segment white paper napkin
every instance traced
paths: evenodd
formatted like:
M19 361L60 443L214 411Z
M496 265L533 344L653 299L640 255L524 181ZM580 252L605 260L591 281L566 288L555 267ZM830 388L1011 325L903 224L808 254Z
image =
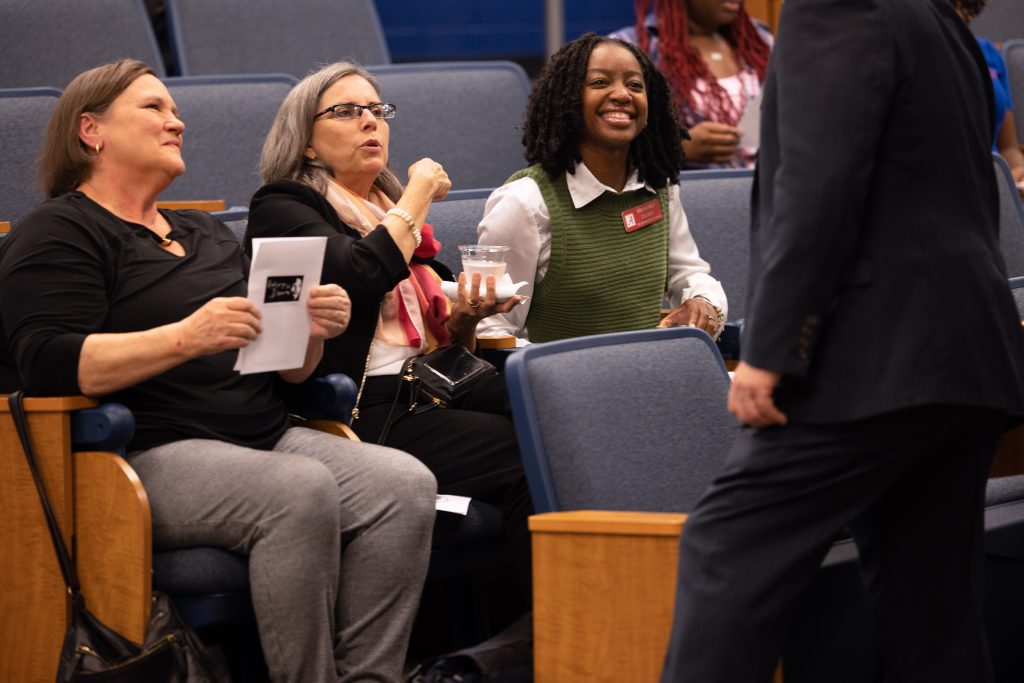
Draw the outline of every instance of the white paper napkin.
M496 280L496 285L495 289L497 301L500 303L515 295L520 288L528 283L524 281L513 283L507 272ZM441 286L443 292L450 300L455 301L458 299L458 282L442 281ZM485 284L481 283L481 295L483 292Z

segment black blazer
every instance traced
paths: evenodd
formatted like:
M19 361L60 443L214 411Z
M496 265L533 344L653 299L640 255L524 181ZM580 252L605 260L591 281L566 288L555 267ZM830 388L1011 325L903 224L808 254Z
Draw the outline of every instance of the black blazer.
M324 196L312 188L292 180L280 180L265 185L258 190L252 199L244 242L246 253L252 255L252 238L327 236L328 240L321 282L340 284L348 292L352 305L351 319L345 334L326 342L323 358L314 375L343 372L359 383L364 373L367 357L377 323L380 305L384 295L409 275L408 264L385 228L379 227L365 237L343 222Z
M998 197L990 151L993 137L991 80L977 42L947 0L787 0L783 7L779 33L764 91L761 147L754 191L751 289L742 356L750 364L784 374L774 398L792 420L810 422L848 421L920 405L964 405L994 408L1012 414L1024 413L1023 340L998 244Z

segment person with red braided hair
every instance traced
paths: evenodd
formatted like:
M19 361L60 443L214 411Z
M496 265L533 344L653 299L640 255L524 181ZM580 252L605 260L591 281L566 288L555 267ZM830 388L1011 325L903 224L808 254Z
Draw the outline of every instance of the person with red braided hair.
M645 51L664 73L672 89L690 139L682 141L687 168L730 167L753 167L756 156L756 146L744 146L737 126L748 103L761 92L773 39L767 27L748 15L741 0L636 0L637 25L620 29L611 36L636 44Z

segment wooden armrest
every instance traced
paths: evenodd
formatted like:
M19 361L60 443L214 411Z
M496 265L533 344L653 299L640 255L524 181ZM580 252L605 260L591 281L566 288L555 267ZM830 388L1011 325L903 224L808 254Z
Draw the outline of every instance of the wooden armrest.
M178 210L191 209L209 212L225 210L226 202L222 199L208 199L206 200L163 200L156 202L159 208L170 210Z
M8 233L11 227L11 223L7 221L0 221L0 233Z
M354 441L361 441L357 434L347 425L339 421L331 420L307 420L299 418L293 418L292 425L302 427L310 428Z
M516 337L512 335L492 335L490 336L478 336L477 341L478 347L482 349L501 349L516 348Z

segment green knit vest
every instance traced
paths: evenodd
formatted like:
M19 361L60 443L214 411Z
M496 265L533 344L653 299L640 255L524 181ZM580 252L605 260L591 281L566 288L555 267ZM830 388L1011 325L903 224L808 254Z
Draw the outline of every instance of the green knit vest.
M657 192L663 219L628 234L621 213L653 199L651 193L643 189L618 194L608 191L581 209L574 209L564 173L552 181L540 165L533 165L512 175L506 183L528 176L536 182L550 214L551 240L550 260L544 279L535 288L526 324L530 341L541 342L571 337L656 327L666 286L669 237L667 188Z

